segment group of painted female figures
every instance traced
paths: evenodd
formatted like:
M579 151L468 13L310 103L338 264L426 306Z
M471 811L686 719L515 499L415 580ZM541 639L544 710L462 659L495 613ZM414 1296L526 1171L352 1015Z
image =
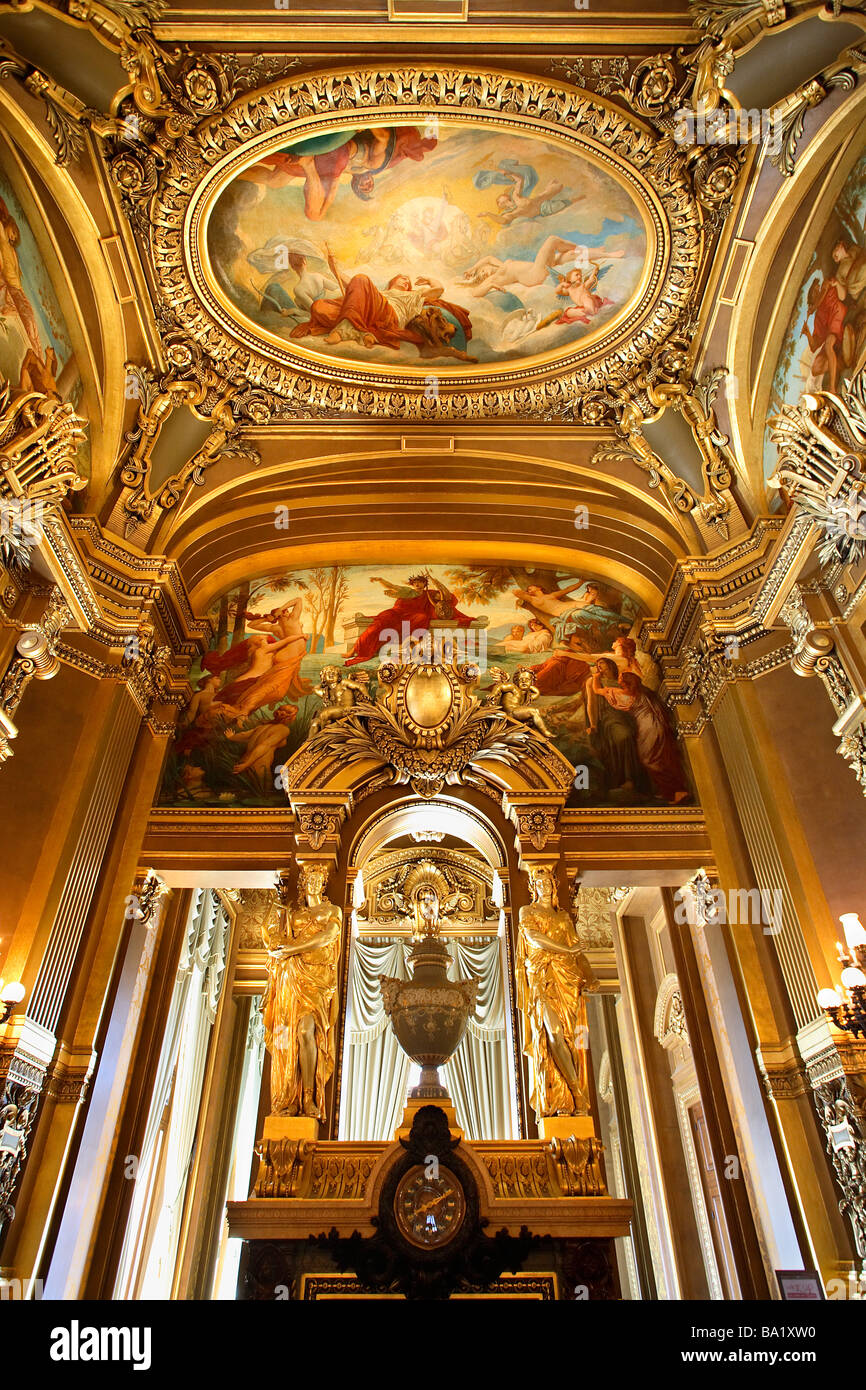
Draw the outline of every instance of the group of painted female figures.
M590 740L605 770L609 792L648 794L674 805L691 798L670 717L662 700L645 683L651 662L639 660L635 640L623 634L614 639L608 652L593 651L593 631L616 620L617 614L600 602L599 585L586 584L546 593L535 587L513 591L521 604L544 614L559 642L547 659L531 668L534 684L542 696L574 697L544 711L545 719L566 731L574 716L583 711ZM583 593L575 597L572 590L581 588Z

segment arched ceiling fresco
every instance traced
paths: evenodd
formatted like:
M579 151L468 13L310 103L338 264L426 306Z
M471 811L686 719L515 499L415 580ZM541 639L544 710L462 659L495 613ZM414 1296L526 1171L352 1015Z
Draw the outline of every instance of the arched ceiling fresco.
M207 612L215 631L210 649L193 668L195 691L169 754L160 800L162 805L261 806L286 804L280 767L302 745L319 710L328 669L358 679L372 692L380 662L407 659L412 653L440 661L450 654L479 666L479 697L488 699L501 673L512 679L522 667L530 672L544 724L576 771L569 804L580 806L667 806L691 803L694 797L668 710L657 694L661 671L638 643L644 611L630 594L587 573L507 562L495 564L467 563L399 567L333 564L254 577L215 599Z
M482 369L490 364L555 360L577 343L598 339L626 313L644 278L648 239L640 204L621 180L572 145L479 123L429 119L424 124L347 125L271 149L235 175L210 212L206 237L210 272L234 310L252 328L315 359L434 372L464 364Z

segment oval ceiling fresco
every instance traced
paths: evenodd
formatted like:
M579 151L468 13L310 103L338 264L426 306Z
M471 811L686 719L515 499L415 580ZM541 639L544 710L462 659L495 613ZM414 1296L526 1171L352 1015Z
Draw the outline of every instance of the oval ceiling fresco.
M433 382L438 371L552 360L611 332L646 284L648 245L644 216L626 185L572 146L532 133L519 134L481 121L437 120L426 123L363 124L356 122L269 149L236 173L211 206L204 239L211 282L230 313L257 336L315 361L428 374Z

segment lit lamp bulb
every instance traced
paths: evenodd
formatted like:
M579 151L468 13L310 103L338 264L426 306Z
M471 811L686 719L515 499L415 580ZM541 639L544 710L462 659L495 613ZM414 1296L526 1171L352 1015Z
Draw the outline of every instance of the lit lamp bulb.
M843 1001L837 991L832 988L826 988L819 991L817 997L817 1001L820 1007L824 1009L838 1008L842 1006Z
M855 966L850 966L842 970L841 975L841 980L846 989L851 989L859 987L866 986L866 975L862 970Z
M866 946L866 930L861 923L857 913L852 913L841 914L840 921L843 927L846 944L849 949Z
M0 982L0 1022L5 1022L11 1012L14 1005L21 1002L25 995L25 988L20 982Z

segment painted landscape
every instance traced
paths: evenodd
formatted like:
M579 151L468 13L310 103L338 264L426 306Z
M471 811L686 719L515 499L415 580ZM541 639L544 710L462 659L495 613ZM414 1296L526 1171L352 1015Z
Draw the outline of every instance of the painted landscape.
M194 691L169 755L160 796L160 805L275 806L286 804L277 769L301 746L322 700L316 690L324 665L368 672L372 694L379 661L405 643L437 652L437 644L459 642L460 653L482 665L481 695L494 687L488 668L529 668L539 692L538 707L559 748L576 768L570 806L668 806L692 803L693 793L668 711L656 693L660 675L649 655L638 647L636 633L643 616L635 600L618 588L583 573L522 568L514 565L456 565L424 568L333 565L250 580L216 600L208 614L216 629L212 647L190 673Z

